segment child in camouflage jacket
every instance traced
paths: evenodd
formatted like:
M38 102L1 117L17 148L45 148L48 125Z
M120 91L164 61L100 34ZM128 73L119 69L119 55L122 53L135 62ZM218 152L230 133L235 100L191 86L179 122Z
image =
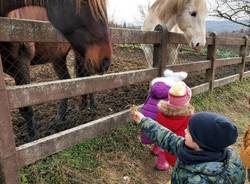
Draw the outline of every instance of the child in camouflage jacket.
M243 164L238 155L233 150L227 147L235 143L238 135L236 126L223 116L215 113L207 112L199 112L191 116L188 127L185 131L185 138L178 136L166 128L163 127L155 121L149 118L144 117L144 115L137 111L132 111L132 119L136 122L140 124L141 128L149 137L153 141L158 144L161 148L170 152L175 155L177 158L176 164L173 170L171 178L171 184L244 184L245 178L245 170Z

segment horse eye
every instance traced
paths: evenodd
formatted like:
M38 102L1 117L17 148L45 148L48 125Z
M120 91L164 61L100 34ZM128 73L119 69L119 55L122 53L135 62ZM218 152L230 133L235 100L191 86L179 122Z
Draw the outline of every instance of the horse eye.
M195 12L191 12L190 15L194 17L196 17L197 13L198 12L193 11Z

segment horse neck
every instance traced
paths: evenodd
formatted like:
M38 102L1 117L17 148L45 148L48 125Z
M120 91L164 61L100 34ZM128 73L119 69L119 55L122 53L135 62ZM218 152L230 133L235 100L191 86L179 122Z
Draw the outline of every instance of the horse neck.
M177 24L176 20L177 14L178 1L180 0L156 0L155 2L150 9L148 14L144 22L144 27L143 25L144 30L150 30L152 31L156 25L161 24L163 24L167 26L168 30L172 30L176 25Z

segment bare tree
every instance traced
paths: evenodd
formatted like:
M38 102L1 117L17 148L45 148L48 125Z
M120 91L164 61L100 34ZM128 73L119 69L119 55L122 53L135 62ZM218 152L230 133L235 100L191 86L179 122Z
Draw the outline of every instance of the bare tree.
M139 22L143 22L145 19L147 15L152 3L154 0L144 0L146 1L142 4L141 4L137 7L140 17L135 17L135 20Z
M147 14L149 9L150 9L151 3L151 1L150 0L146 0L146 3L142 5L140 5L138 6L138 10L142 19L144 20Z
M245 26L250 27L250 0L215 0L215 1L217 5L215 9L213 11L211 15L219 17L224 18L238 24Z

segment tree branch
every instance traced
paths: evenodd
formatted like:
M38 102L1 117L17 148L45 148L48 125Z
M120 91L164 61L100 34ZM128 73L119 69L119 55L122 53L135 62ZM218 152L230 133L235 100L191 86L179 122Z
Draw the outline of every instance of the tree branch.
M246 20L249 19L250 15L250 1L248 0L216 0L216 4L217 4L216 8L213 10L213 14L210 15L226 19L235 23L248 27L250 27L249 21Z

